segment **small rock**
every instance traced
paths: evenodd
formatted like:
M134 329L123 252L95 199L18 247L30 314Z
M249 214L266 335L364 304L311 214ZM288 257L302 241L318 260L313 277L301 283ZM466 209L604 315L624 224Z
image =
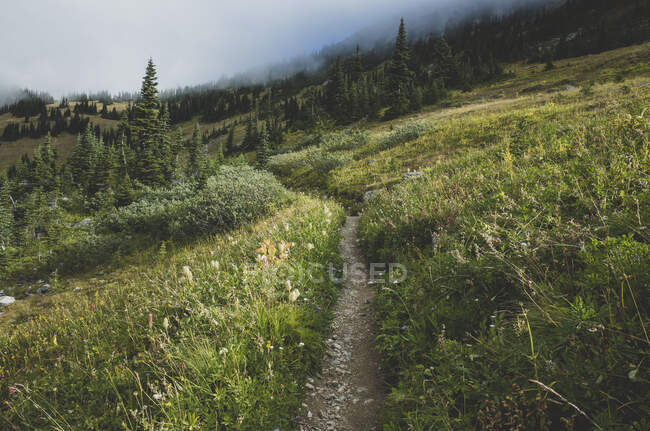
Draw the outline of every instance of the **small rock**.
M305 386L307 388L311 390L314 390L314 385L310 383L306 383Z
M366 399L363 403L364 405L368 405L374 402L374 399L370 398L368 399Z
M420 177L424 175L424 173L419 171L415 171L411 172L406 172L403 177L403 180L407 180L414 179Z
M0 296L0 306L7 306L14 303L15 302L15 298L10 296Z
M92 226L93 221L91 218L85 218L74 225L74 228L82 228L89 227L91 224Z
M370 190L366 192L365 191L363 198L364 202L368 202L372 200L376 197L379 192L379 190Z
M42 286L35 290L39 294L43 294L49 290L51 286L49 284L45 284Z

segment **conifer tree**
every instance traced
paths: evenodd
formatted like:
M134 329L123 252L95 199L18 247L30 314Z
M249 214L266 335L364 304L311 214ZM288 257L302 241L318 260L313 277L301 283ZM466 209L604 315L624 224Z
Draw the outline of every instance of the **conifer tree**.
M37 186L42 188L46 192L51 192L58 188L58 175L56 162L57 154L56 149L53 148L51 144L51 136L48 134L44 142L35 149L33 159L33 177Z
M388 96L392 115L400 115L406 113L409 107L409 96L413 78L413 74L409 67L410 57L410 49L408 43L404 21L402 18L396 39L394 53L388 71Z
M226 142L225 151L227 153L231 153L235 150L234 143L234 137L235 127L234 125L230 127L227 138Z
M361 59L360 47L361 46L357 45L355 55L352 62L351 67L350 73L352 81L355 82L359 81L362 77L363 67Z
M200 124L196 123L194 129L192 137L188 143L188 161L186 170L186 174L188 178L195 178L198 176L200 168L201 146L201 139L199 125Z
M162 130L159 112L160 104L158 97L156 68L151 58L149 59L143 79L140 94L140 98L135 105L133 111L133 119L130 123L131 137L135 145L137 155L135 176L145 184L153 186L162 184L164 180L163 169L163 163L160 159L160 142Z
M259 168L265 168L271 153L270 146L270 140L268 128L268 124L262 127L259 139L260 141L256 154L256 158L257 164Z
M14 221L12 209L12 205L9 192L9 183L5 175L1 175L0 178L0 257L4 255L7 249L12 243Z

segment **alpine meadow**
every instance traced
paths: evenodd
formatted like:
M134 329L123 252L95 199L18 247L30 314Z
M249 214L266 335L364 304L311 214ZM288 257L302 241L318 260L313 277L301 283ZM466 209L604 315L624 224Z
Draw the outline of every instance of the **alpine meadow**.
M297 2L214 4L208 0L103 4L73 0L34 8L29 2L1 6L0 34L8 42L0 75L0 430L470 431L650 431L650 0L541 0Z

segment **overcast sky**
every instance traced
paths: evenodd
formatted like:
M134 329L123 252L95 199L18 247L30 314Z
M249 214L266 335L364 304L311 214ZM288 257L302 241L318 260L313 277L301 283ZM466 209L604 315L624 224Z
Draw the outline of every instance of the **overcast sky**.
M16 86L48 91L57 96L74 91L108 90L113 92L137 90L148 58L152 56L158 67L161 88L165 88L209 82L257 66L312 52L325 44L337 42L377 20L399 15L403 10L425 3L430 5L442 0L247 0L232 1L214 0L22 0L2 3L0 17L0 38L3 42L0 71L0 86Z

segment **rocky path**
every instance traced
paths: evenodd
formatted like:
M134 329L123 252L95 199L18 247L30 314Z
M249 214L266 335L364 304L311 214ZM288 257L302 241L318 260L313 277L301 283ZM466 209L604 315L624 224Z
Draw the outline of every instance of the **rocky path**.
M357 243L358 217L348 217L343 229L343 237L341 248L344 261L347 266L347 277L334 312L333 329L332 337L327 341L328 345L324 359L322 375L316 380L310 379L307 384L307 395L303 407L307 410L300 427L301 431L367 431L379 429L378 414L383 400L382 381L380 377L378 360L374 351L374 332L372 306L374 291L367 281L367 270Z

